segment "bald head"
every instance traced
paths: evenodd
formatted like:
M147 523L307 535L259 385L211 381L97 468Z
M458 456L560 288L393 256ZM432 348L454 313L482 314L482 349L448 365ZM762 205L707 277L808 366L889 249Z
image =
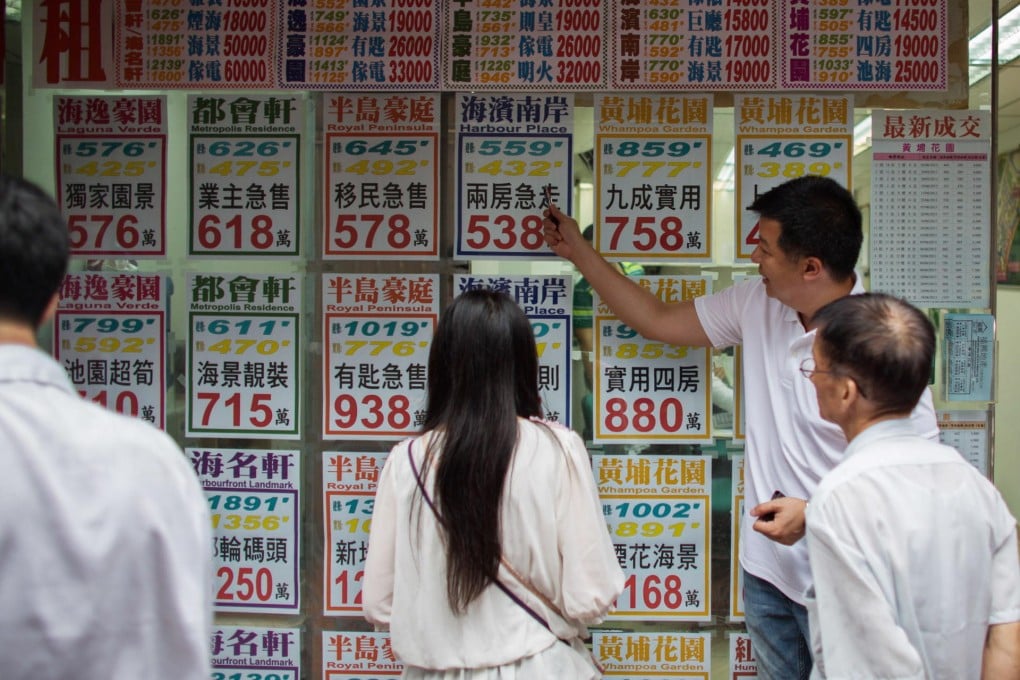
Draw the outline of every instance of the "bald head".
M817 330L816 343L833 368L853 378L874 406L877 414L908 414L913 410L928 384L935 350L934 328L924 313L903 300L880 293L847 296L822 307L811 320Z

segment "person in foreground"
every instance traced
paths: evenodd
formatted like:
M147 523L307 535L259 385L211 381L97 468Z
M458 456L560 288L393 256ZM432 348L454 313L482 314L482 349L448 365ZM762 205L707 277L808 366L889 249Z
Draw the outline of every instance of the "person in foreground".
M74 679L89 680L206 680L210 677L209 648L212 618L212 581L211 526L206 502L195 473L172 439L152 426L84 401L75 391L63 368L37 347L36 332L54 315L69 256L68 229L54 201L37 187L17 178L0 177L0 508L0 676L6 680Z
M757 213L759 241L751 255L760 275L716 293L677 303L665 302L619 273L582 239L576 222L551 205L544 220L545 241L560 256L571 260L620 319L646 338L675 345L720 348L741 344L746 411L745 472L746 510L742 520L739 557L744 579L743 599L747 625L761 680L807 680L811 670L808 619L802 595L811 581L804 535L804 509L820 478L841 460L847 442L838 427L819 418L814 392L797 372L797 366L810 355L814 332L809 321L817 309L837 298L865 291L854 270L862 242L862 216L851 194L831 178L804 176L782 184L757 197L749 209ZM938 429L930 393L926 393L912 416L916 429L924 436L937 440Z
M587 636L586 626L600 622L622 590L624 579L606 528L586 449L577 434L563 427L541 421L537 351L529 319L508 295L486 290L470 290L457 297L442 314L430 349L426 417L421 436L397 444L387 458L377 490L363 586L364 617L379 628L389 627L394 652L405 665L404 678L510 679L585 679L601 677L580 639Z
M907 417L926 388L935 350L935 331L924 314L904 301L879 293L839 299L816 312L813 357L801 367L816 391L821 416L842 428L849 443L845 460L821 480L807 510L807 541L814 583L807 596L816 678L968 679L1013 680L1020 677L1020 577L1016 523L996 488L954 449L916 436Z

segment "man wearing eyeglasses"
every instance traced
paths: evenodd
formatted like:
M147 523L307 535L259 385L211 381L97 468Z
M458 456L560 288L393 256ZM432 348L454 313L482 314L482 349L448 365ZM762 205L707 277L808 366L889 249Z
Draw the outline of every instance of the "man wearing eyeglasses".
M721 348L741 344L747 421L744 470L746 504L740 543L740 562L744 578L744 612L761 680L806 680L810 675L811 661L804 593L811 580L807 552L803 543L805 507L819 480L841 460L847 443L839 427L820 419L813 389L798 372L801 361L810 356L814 333L808 321L819 308L835 299L865 291L854 271L862 241L861 214L851 194L832 179L807 175L784 183L759 196L749 208L758 214L759 241L751 257L761 276L734 285L717 293L678 303L666 303L622 275L583 239L575 221L551 205L544 218L545 241L557 254L571 260L618 317L646 338L676 345ZM924 395L913 417L918 433L937 440L938 430L930 393Z
M819 483L807 511L807 540L814 583L807 595L816 678L902 678L964 680L1020 678L1020 564L1018 560L1016 522L996 488L954 449L917 436L908 417L926 390L935 347L934 328L922 312L893 296L867 294L843 298L821 308L812 320L816 328L812 357L803 361L800 370L813 384L822 418L839 425L849 443L844 460Z

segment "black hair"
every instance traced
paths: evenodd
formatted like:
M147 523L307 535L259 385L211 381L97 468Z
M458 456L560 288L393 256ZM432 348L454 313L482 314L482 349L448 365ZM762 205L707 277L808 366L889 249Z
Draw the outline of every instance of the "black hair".
M34 184L16 177L0 176L0 317L37 328L54 294L59 290L66 272L70 252L69 235L66 223L53 199Z
M454 612L462 612L497 576L501 554L500 507L504 485L518 440L518 418L542 417L542 406L538 386L538 358L531 322L514 300L505 293L480 289L465 291L443 311L431 344L428 371L428 400L423 430L436 432L430 443L423 466L427 470L435 458L435 499L446 550L448 599Z
M818 310L811 321L817 328L816 342L820 343L821 353L830 361L832 370L852 377L858 384L862 392L878 408L878 415L909 414L916 405L928 384L935 350L935 332L932 324L923 312L905 301L886 294L875 293L848 296L835 300Z
M861 248L863 237L861 212L850 192L831 178L810 175L791 180L773 188L755 199L748 209L766 218L776 220L781 226L778 246L789 258L816 257L837 281L844 281L852 276Z

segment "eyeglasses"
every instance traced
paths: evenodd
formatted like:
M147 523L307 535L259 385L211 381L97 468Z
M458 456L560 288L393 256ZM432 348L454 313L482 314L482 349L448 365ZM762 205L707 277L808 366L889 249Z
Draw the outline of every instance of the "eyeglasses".
M824 370L816 368L816 363L813 357L808 357L800 363L799 370L806 378L811 379L814 374L830 374L845 377L853 381L857 386L857 390L863 398L868 398L858 380L845 372L832 370Z

